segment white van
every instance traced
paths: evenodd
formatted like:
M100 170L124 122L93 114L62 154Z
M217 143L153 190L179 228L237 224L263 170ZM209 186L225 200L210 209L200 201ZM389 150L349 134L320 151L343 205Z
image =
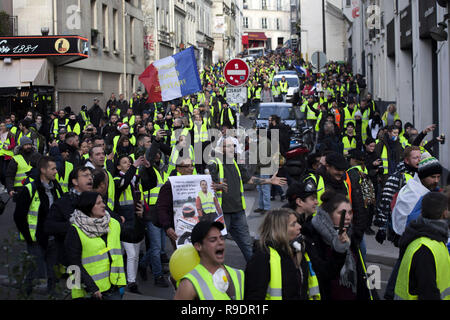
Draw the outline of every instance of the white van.
M249 48L247 49L249 57L250 56L254 56L261 57L265 55L265 47L257 47L255 48Z
M295 74L276 74L273 79L272 84L272 86L276 80L279 84L284 76L288 84L288 92L286 96L286 102L290 102L294 103L298 100L299 96L300 86L300 81L299 77Z

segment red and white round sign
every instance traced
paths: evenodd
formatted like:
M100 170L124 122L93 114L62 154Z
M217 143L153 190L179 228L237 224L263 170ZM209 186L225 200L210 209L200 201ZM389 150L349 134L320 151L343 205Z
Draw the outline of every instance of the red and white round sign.
M227 83L232 86L241 86L245 84L249 78L250 70L247 64L244 60L235 58L231 60L225 65L224 70L224 76Z

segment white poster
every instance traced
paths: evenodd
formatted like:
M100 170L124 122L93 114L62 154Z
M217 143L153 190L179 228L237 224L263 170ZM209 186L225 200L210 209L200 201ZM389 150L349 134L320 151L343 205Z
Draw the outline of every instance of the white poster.
M184 176L177 176L169 177L172 189L173 199L174 220L175 232L178 236L177 241L177 247L191 243L190 237L192 230L197 223L204 220L217 221L225 224L222 210L212 187L212 180L210 175L186 175ZM224 228L221 234L226 235L226 228Z

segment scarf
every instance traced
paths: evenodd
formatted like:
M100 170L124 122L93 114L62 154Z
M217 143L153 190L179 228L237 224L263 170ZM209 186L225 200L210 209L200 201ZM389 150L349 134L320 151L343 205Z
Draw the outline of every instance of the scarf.
M70 222L78 227L90 238L94 238L99 237L105 234L109 233L109 223L111 218L109 213L107 211L104 217L100 218L93 218L88 216L79 210L75 210L70 219Z
M326 244L332 247L333 250L340 253L346 253L346 260L340 272L340 277L339 284L340 284L346 287L351 287L353 293L356 293L357 278L356 267L356 263L350 249L350 242L342 243L339 239L337 230L336 230L329 214L319 207L317 215L312 218L312 224L315 229L319 233Z

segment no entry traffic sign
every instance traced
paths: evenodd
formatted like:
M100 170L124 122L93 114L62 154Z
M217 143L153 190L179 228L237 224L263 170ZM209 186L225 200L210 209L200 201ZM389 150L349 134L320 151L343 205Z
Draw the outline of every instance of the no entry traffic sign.
M241 59L232 59L225 65L224 70L224 76L227 83L232 86L240 86L244 85L247 81L249 77L250 71L248 66L246 62Z

